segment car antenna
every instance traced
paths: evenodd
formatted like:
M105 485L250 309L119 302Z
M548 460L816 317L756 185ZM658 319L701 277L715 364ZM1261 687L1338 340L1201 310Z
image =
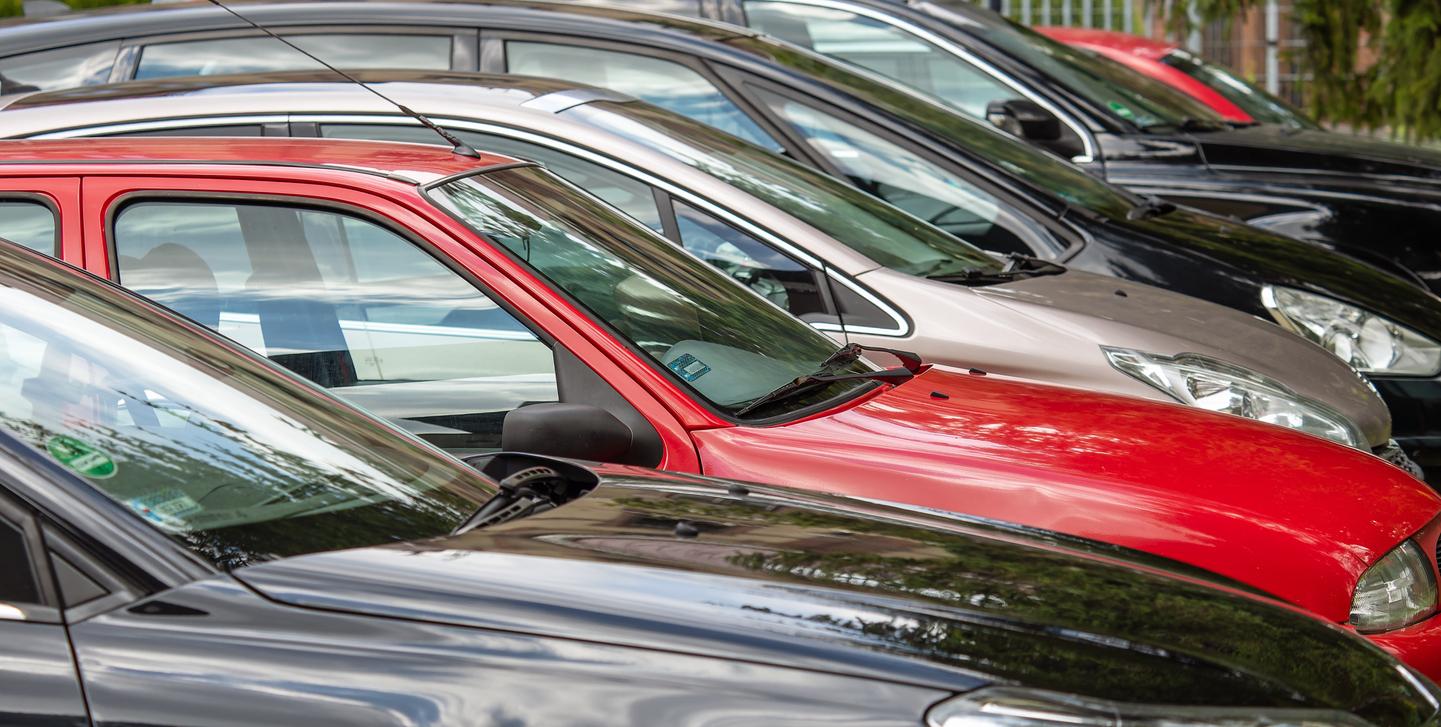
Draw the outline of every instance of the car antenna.
M395 107L427 128L433 131L453 147L452 152L458 155L474 158L481 158L480 154L473 148L423 115L399 103L348 73L337 68L228 6L219 0L207 0L213 4L243 22L307 57L346 80L357 85Z
M845 325L842 310L842 302L836 294L830 271L830 267L825 261L821 261L822 272L822 276L826 284L827 291L832 302L835 306L836 313L838 321L842 334L844 340L849 343L849 332Z

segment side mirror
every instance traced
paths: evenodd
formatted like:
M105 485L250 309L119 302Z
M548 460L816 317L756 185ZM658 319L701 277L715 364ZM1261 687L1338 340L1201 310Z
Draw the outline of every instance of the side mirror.
M502 424L501 446L504 451L519 452L594 461L622 462L633 445L633 433L629 426L604 409L586 404L546 403L519 407L507 413Z
M1061 139L1061 125L1058 118L1034 102L1022 99L1013 99L1002 101L994 101L988 104L985 117L993 125L1007 132L1025 139L1038 142L1055 141Z

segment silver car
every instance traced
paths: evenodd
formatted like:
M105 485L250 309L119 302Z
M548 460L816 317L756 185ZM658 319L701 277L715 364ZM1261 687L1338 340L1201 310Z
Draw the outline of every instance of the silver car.
M554 80L480 74L373 71L360 74L375 90L441 123L474 147L536 160L628 213L838 340L912 350L937 363L1024 378L1183 403L1287 426L1372 451L1409 469L1410 462L1389 442L1390 415L1374 390L1355 371L1326 351L1267 322L1194 298L1019 256L1000 258L836 180L700 123L616 93ZM373 93L323 74L297 72L250 76L169 79L0 98L0 138L118 135L276 135L346 137L441 144L440 137ZM962 226L981 238L991 233L1004 209L977 196ZM0 206L0 236L21 236L5 222ZM1013 219L1005 230L1041 222Z

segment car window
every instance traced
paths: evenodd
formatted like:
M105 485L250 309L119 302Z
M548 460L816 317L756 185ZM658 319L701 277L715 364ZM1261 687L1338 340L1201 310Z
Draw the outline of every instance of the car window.
M52 90L107 83L119 49L119 42L104 42L0 58L0 95L30 91Z
M894 143L811 106L763 90L757 94L765 104L856 185L895 206L980 248L997 252L1054 255L1058 247L1037 224L1007 206L991 194ZM894 253L914 266L914 255L923 252L919 246L914 254Z
M773 303L802 318L827 311L818 286L815 272L753 237L706 213L675 199L673 205L682 246L688 251L723 271Z
M717 408L735 414L771 390L817 370L836 350L835 342L657 234L538 167L518 167L468 176L435 187L427 193L437 204L532 270ZM855 379L824 383L754 411L754 419L781 415L858 391L867 384ZM853 373L868 370L869 365L859 360L842 368Z
M764 131L705 77L681 63L634 54L579 46L513 41L506 44L507 67L510 73L557 78L619 91L673 111L775 151L783 150L781 145Z
M657 231L662 231L661 217L651 186L570 154L529 142L488 134L452 128L448 130L474 148L538 162L575 185L617 207L640 222ZM321 135L326 137L436 144L440 141L434 132L421 127L379 124L336 124L320 125Z
M6 517L0 515L0 565L0 614L0 619L16 617L15 613L8 613L7 605L40 604L41 598L32 559L23 529L19 523L12 522Z
M744 5L748 25L776 37L876 72L944 99L972 116L984 119L989 102L1017 98L1020 94L964 60L924 40L881 21L842 10L794 4L786 2L748 0Z
M528 329L467 281L404 238L370 221L334 212L275 205L146 201L123 208L114 225L118 282L225 335L367 409L452 448L496 449L504 414L523 404L558 400L552 351Z
M1320 128L1299 110L1225 68L1214 64L1208 63L1184 50L1174 49L1159 60L1165 64L1204 84L1224 97L1257 121L1306 128Z
M199 126L189 126L181 128L157 129L126 131L110 136L145 137L206 137L210 136L223 137L256 137L263 136L264 132L263 127L258 124L231 124L227 125Z
M49 207L39 202L0 200L0 239L8 240L33 250L54 256L58 255L58 227L54 211Z
M497 491L492 481L465 465L249 355L175 321L130 294L57 264L0 244L0 427L74 474L76 479L222 569L298 554L444 536ZM14 540L0 529L0 556L13 565ZM172 289L187 284L177 267Z
M135 73L136 79L314 69L321 66L300 52L271 37L248 37L185 41L147 45L142 50ZM451 37L442 35L362 34L300 35L286 36L291 43L339 68L389 68L447 70L451 68Z

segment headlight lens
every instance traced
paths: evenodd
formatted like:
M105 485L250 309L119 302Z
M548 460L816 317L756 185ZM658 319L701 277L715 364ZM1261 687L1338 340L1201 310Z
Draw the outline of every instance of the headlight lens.
M927 715L926 727L1122 727L1323 727L1362 727L1371 724L1355 715L1335 710L1311 709L1226 708L1138 704L1086 698L1061 693L1015 687L988 687L951 698L933 707Z
M1421 620L1435 612L1437 603L1437 588L1430 564L1420 547L1413 541L1407 540L1376 563L1362 575L1355 590L1350 616L1352 624L1363 634L1394 630Z
M1325 296L1288 288L1268 285L1262 289L1262 303L1282 326L1322 346L1364 373L1431 376L1441 372L1441 344L1411 329L1356 307Z
M1254 371L1196 354L1181 354L1173 357L1114 347L1102 347L1112 366L1170 395L1183 403L1212 411L1232 414L1302 431L1353 447L1363 446L1363 438L1357 427L1345 417L1323 405L1296 394L1283 384Z

